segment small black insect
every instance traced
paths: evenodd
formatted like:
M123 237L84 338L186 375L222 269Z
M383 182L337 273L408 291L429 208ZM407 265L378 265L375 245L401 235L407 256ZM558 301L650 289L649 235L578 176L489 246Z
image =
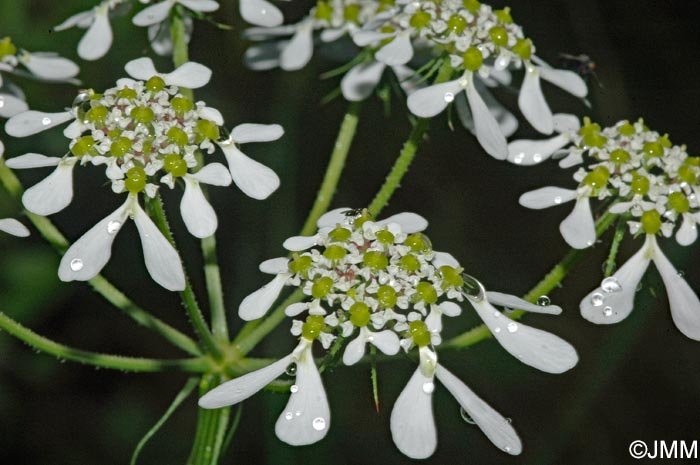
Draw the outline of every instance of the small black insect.
M559 66L574 72L580 75L583 79L587 81L592 78L602 87L602 84L598 78L596 71L596 64L588 55L584 54L575 55L564 53L560 53Z
M360 208L356 208L354 209L346 210L342 212L346 217L357 217L361 215L364 209Z

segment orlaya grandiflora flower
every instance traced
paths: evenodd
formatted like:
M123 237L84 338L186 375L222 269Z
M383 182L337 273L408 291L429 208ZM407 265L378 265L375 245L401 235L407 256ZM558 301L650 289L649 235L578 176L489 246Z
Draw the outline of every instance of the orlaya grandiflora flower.
M630 226L635 232L641 229L645 236L644 245L631 258L610 277L603 280L600 286L584 297L580 304L581 313L585 319L597 324L613 324L625 319L633 309L638 286L650 263L654 263L662 278L667 293L672 317L675 324L682 333L691 339L700 340L700 300L683 276L679 274L658 245L656 235L664 230L661 215L655 210L648 210L642 214L640 222L630 222Z
M312 349L313 341L320 335L323 319L309 321L303 325L301 340L294 351L271 365L227 382L213 389L199 399L200 407L208 409L218 408L236 404L248 398L282 375L292 363L296 364L296 375L295 384L290 388L291 394L289 401L276 422L275 433L279 439L291 445L306 445L315 443L325 437L330 427L330 409L321 378L313 358Z
M110 22L110 16L118 7L129 8L126 0L103 0L91 9L76 14L68 18L60 24L54 27L54 31L61 31L76 27L87 30L78 45L78 55L83 59L91 61L101 59L109 50L113 41L113 34Z

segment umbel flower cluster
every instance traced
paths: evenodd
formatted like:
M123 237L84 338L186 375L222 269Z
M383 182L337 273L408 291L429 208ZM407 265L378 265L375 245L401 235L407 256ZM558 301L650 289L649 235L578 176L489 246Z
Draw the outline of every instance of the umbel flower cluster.
M290 388L291 398L276 423L276 436L292 445L311 444L323 438L330 427L330 411L321 379L312 354L313 343L318 340L325 351L335 344L342 345L342 363L352 365L361 360L369 343L388 356L417 349L419 366L394 405L391 415L391 429L393 440L402 452L412 458L429 458L438 444L432 409L432 395L436 387L435 378L443 384L493 443L509 454L519 454L522 448L519 438L508 421L488 405L438 362L437 348L442 342L443 316L455 318L461 314L461 303L468 301L501 345L522 362L546 372L561 373L575 366L578 359L575 349L559 337L512 320L496 309L494 305L558 315L560 307L535 305L510 295L486 291L479 281L465 274L456 259L447 253L434 251L428 238L421 232L428 226L424 218L412 213L402 213L377 222L365 210L337 209L319 218L317 235L290 237L283 245L293 253L292 258L277 258L261 263L261 271L276 275L271 282L245 299L238 310L241 318L251 320L263 317L286 285L301 289L306 299L285 308L286 315L293 318L291 332L300 341L291 353L271 365L228 382L212 390L200 399L200 407L217 408L243 401L284 373L290 364L296 364L296 381Z
M227 186L233 181L246 195L263 200L278 188L280 180L271 169L247 157L238 147L240 143L270 141L281 137L283 130L279 125L242 124L227 132L220 112L201 101L194 102L182 93L180 87L197 88L206 85L212 72L201 64L188 62L168 74L158 73L149 58L141 58L127 63L126 70L131 77L120 79L116 86L98 93L91 89L80 91L72 107L61 113L27 111L14 116L6 124L7 133L16 137L25 137L70 121L63 134L70 140L68 153L60 158L31 153L9 159L6 164L14 169L56 167L50 176L25 191L22 200L26 209L40 215L51 215L67 207L73 198L73 171L76 166L102 166L113 191L127 196L122 206L102 220L71 246L61 261L59 276L64 281L92 279L110 259L111 243L129 217L135 221L143 246L146 265L153 279L169 290L184 289L184 276L178 254L139 205L139 196L155 197L161 184L173 189L176 183L184 183L184 192L180 206L183 221L192 235L202 238L214 234L217 228L216 214L203 193L201 184ZM229 168L217 162L205 163L218 146L223 152Z
M650 130L641 119L636 122L623 121L605 128L584 118L584 124L576 131L565 131L551 139L543 141L515 141L510 144L510 157L517 163L534 163L548 158L558 151L566 156L559 163L564 168L579 166L573 176L578 185L575 189L544 187L522 195L519 203L529 208L539 209L574 201L575 208L559 227L566 242L576 249L592 246L597 237L589 200L596 198L601 201L600 213L620 215L627 219L630 234L634 236L644 235L644 245L629 261L580 302L583 316L592 322L606 324L618 322L625 318L633 308L636 289L650 262L654 262L666 286L673 318L679 330L692 339L700 340L700 301L683 277L675 269L660 249L656 237L660 235L667 237L674 235L677 242L686 247L697 240L697 226L700 221L700 157L689 156L685 146L672 145L668 135Z
M427 118L437 115L454 101L463 123L474 132L486 152L500 160L507 157L506 138L517 129L517 119L498 103L487 88L512 84L511 70L523 69L524 73L518 100L520 109L529 123L541 133L550 134L554 131L553 115L543 95L539 80L543 79L580 98L587 96L587 88L582 78L572 71L553 69L535 55L535 46L513 19L509 8L496 10L476 0L449 0L427 1L390 0L374 1L352 0L319 0L306 17L296 24L270 28L253 28L246 31L249 39L258 40L290 35L292 39L266 43L250 48L245 56L252 69L267 69L277 66L287 70L300 69L312 56L314 31L321 30L321 42L333 42L348 34L356 45L364 49L352 62L340 88L348 100L354 101L366 99L378 84L385 69L390 66L409 94L408 109L417 116ZM438 71L441 56L452 69L452 74L447 81L424 87L424 82ZM422 77L408 66L421 65Z

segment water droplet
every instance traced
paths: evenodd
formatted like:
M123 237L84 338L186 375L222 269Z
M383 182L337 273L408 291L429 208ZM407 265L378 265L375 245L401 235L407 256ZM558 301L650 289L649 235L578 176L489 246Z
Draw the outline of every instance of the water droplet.
M5 103L4 98L0 96L0 108L3 108Z
M444 95L444 100L449 103L453 101L455 97L453 93L451 92L446 92Z
M500 318L502 316L501 312L497 311L494 311L493 316L496 318Z
M591 297L591 302L594 307L598 307L603 305L604 301L604 297L602 293L596 292Z
M78 258L74 259L70 262L70 267L72 271L80 271L84 266L84 264L82 260Z
M637 286L636 290L634 291L638 292L642 290L643 286L644 285L640 282Z
M298 418L299 415L300 417L302 412L299 410L298 409L295 413L295 414Z
M296 363L292 363L286 368L285 373L289 376L295 376L297 372L297 368Z
M601 283L601 288L604 292L609 293L613 293L621 291L622 287L617 278L610 276L611 277L604 278Z
M502 449L504 449L504 451L509 452L513 449L510 448L512 447L506 446Z
M293 413L291 412L286 412L285 415L285 419L287 420L291 420L293 417Z
M608 306L606 306L603 310L603 312L604 316L608 317L612 316L613 312L613 311L612 307Z
M42 124L45 126L49 125L52 122L50 118L48 117L44 117L42 120Z
M501 328L499 327L495 327L493 332L495 333L499 333L501 332Z
M508 417L506 417L505 420L507 423L512 424L513 421L512 418Z
M428 394L432 394L435 388L435 387L434 383L430 382L427 382L423 384L422 388L424 393Z
M683 270L678 270L677 275L678 277L683 278L685 274Z
M524 153L519 153L515 155L513 161L516 164L520 164L523 162L525 155Z
M374 336L369 336L368 338L367 336L367 341L369 342L373 342L374 340Z
M533 157L533 161L536 163L538 163L542 161L542 155L540 154L534 154Z
M109 234L114 234L120 230L121 224L119 221L110 221L107 226L107 230Z
M556 196L554 199L554 203L557 204L561 204L562 202L562 197L560 196Z
M486 291L482 284L475 278L467 274L462 274L463 281L462 292L468 299L476 303L481 302L486 298Z
M537 300L537 305L542 306L546 306L550 305L551 301L551 300L548 296L544 295L541 295Z
M293 393L297 393L299 389L297 385L293 385L290 387L290 391Z
M517 323L513 322L512 322L507 325L507 328L510 333L514 333L518 330L518 326Z
M477 424L476 423L469 415L464 408L460 407L460 414L463 420L467 423L473 425Z
M320 417L318 417L313 420L312 425L315 430L320 431L324 430L326 427L326 420Z
M589 247L593 245L594 243L594 241L587 241L587 246L589 246Z

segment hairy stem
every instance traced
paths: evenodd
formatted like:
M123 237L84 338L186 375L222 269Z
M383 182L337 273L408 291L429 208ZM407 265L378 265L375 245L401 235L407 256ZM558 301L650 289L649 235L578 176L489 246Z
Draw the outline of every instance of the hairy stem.
M218 463L223 446L230 414L230 407L210 410L199 408L194 444L186 465L215 465ZM200 383L199 393L200 397L213 388L219 385L223 380L217 375L209 375L204 375Z

